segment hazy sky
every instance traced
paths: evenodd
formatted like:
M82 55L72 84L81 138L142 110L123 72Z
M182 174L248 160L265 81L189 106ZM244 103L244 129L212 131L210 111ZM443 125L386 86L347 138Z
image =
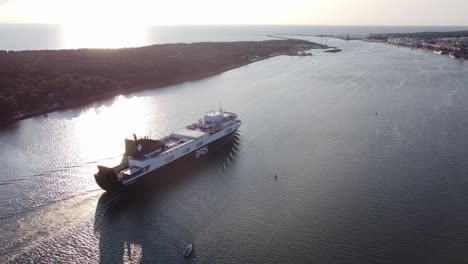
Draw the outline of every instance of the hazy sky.
M0 23L57 23L61 24L98 23L116 23L142 25L159 24L296 24L331 25L468 25L468 0L280 0L140 0L0 0Z

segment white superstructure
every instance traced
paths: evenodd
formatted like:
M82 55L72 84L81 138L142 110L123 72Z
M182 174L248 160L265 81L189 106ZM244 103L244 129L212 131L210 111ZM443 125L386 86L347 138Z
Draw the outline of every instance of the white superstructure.
M189 125L182 129L178 130L167 136L158 140L154 140L146 138L140 139L134 138L136 151L128 155L127 160L127 166L120 170L116 170L117 180L124 185L130 184L139 178L149 173L184 157L193 158L197 159L205 155L210 151L209 145L225 136L230 135L238 129L241 123L236 114L230 112L220 111L211 111L206 113L203 118L194 123ZM188 157L188 155L193 155L193 157Z

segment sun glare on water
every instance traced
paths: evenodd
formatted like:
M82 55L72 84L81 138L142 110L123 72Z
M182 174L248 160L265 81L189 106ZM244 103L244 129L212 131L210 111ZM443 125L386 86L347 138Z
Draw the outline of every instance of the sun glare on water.
M112 1L108 0L98 1L84 0L67 7L65 3L61 3L67 11L66 16L59 19L63 25L63 45L65 49L88 48L110 48L133 47L142 46L146 44L145 29L145 22L142 18L142 14L137 9L138 5L134 3L125 1Z
M145 28L142 26L134 25L112 24L94 24L84 23L82 24L69 24L64 26L63 36L64 40L64 48L67 49L90 48L111 48L134 47L147 45L145 34Z
M75 119L75 124L76 138L80 146L81 156L86 157L95 156L95 158L110 157L114 154L119 154L123 153L123 142L124 138L129 137L134 133L138 135L146 134L148 130L147 110L145 106L144 98L137 97L127 98L120 96L109 106L101 106L97 108L91 108L81 113L79 117Z

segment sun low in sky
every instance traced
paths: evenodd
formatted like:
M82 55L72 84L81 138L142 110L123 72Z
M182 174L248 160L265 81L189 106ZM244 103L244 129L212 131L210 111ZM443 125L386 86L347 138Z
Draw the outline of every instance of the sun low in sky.
M464 0L350 0L0 0L0 23L47 23L71 25L76 24L178 25L244 25L248 24L273 25L303 24L312 25L462 25L468 25L468 1Z

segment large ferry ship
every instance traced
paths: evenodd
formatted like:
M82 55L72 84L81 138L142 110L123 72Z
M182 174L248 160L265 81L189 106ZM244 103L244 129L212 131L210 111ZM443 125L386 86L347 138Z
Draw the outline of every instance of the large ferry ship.
M241 126L241 121L237 118L237 114L221 110L208 112L198 121L170 134L171 135L158 139L151 139L148 137L137 138L135 133L131 139L125 139L125 152L119 165L112 167L107 167L102 165L98 165L98 171L94 176L97 183L103 190L117 190L134 183L144 177L159 177L158 173L164 169L170 167L183 165L182 163L196 160L201 158L218 149L233 138L236 131Z

